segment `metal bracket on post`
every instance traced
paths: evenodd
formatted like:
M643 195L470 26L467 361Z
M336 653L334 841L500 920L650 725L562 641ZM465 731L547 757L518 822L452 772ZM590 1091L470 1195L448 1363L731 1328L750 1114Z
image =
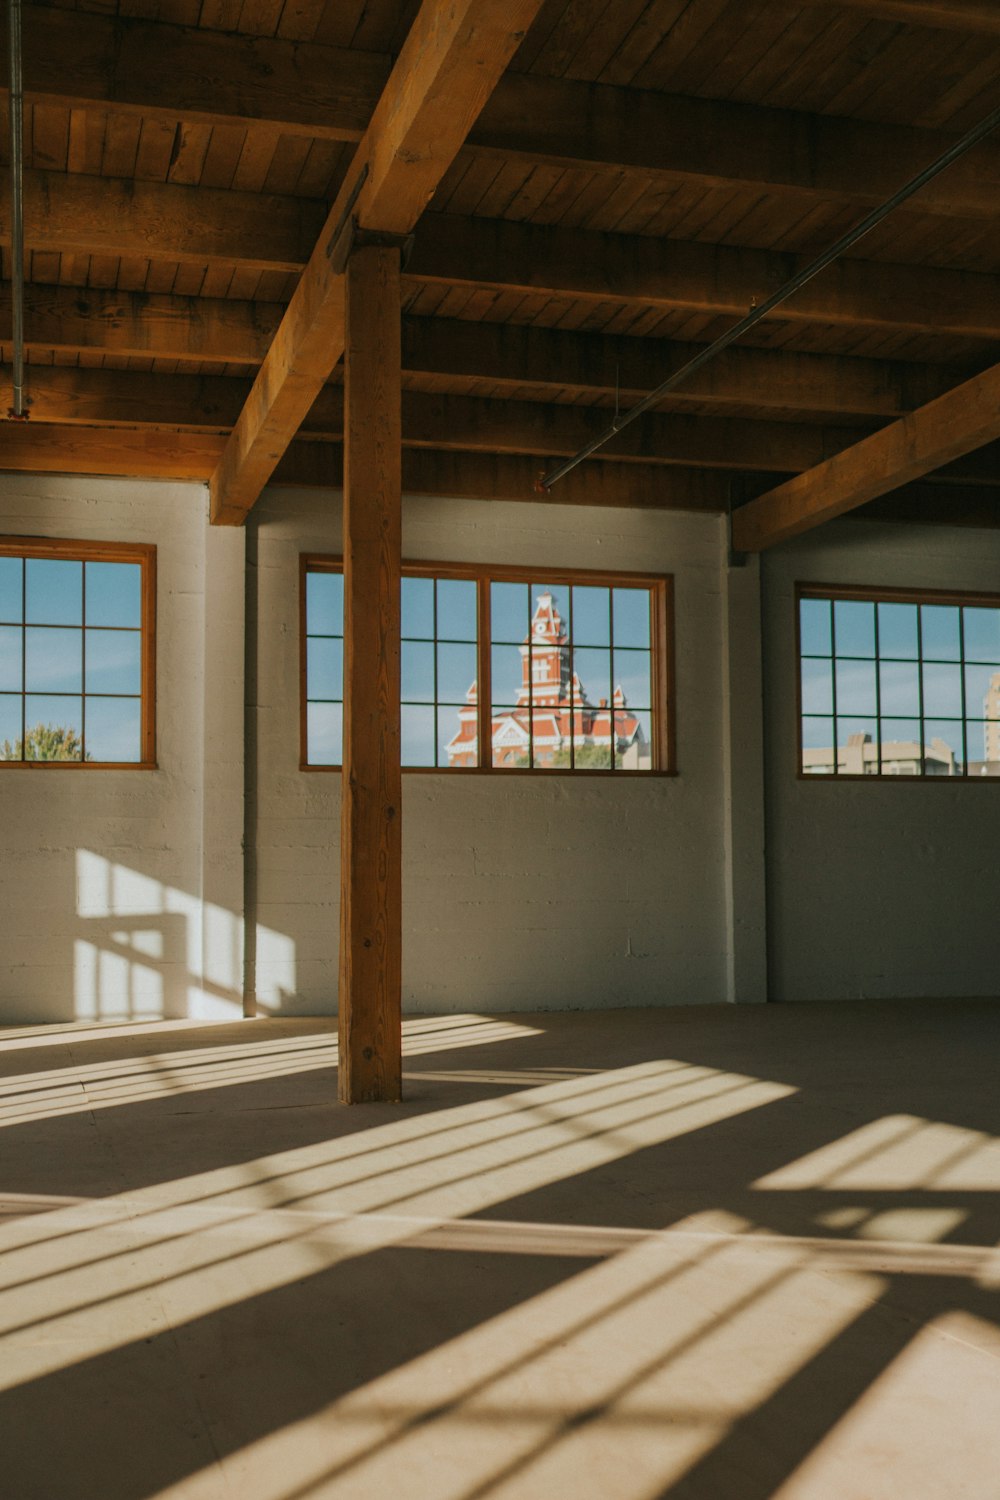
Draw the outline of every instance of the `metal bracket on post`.
M355 223L352 239L351 249L367 246L375 246L398 249L400 253L400 271L405 270L412 253L414 241L414 233L403 235L361 228Z

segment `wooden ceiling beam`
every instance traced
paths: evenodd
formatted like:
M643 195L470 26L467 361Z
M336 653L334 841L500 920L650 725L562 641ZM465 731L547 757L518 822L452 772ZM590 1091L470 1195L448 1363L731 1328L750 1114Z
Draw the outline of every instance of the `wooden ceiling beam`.
M946 149L952 138L943 132L555 78L510 73L501 80L469 135L468 152L538 165L643 174L657 188L689 183L794 192L810 201L827 201L834 195L859 204L878 203ZM29 5L24 10L25 72L31 101L71 108L113 109L175 123L272 128L276 134L359 142L388 76L391 59L381 54L202 30L132 18L100 16ZM993 218L1000 184L1000 147L987 142L926 188L915 205L920 211L952 216Z
M359 141L392 68L389 55L169 24L121 16L111 17L25 3L22 22L26 101L72 108L97 108L166 121L244 128L257 123L279 132L335 141ZM6 32L0 50L5 54Z
M736 550L758 552L844 514L1000 438L1000 364L828 460L740 507L733 515L732 538Z
M236 421L250 390L250 381L223 377L202 377L38 366L30 368L31 418L40 423L226 434ZM861 441L868 429L739 418L652 414L627 429L601 453L601 461L772 473L798 473ZM403 442L408 448L537 456L537 464L574 453L606 425L606 413L598 408L405 392L403 398ZM327 385L299 429L302 438L328 442L343 440L343 390ZM934 477L940 482L995 486L1000 482L1000 462L995 448L985 448Z
M409 286L483 287L614 306L657 307L742 317L750 306L788 280L803 262L794 255L725 245L583 231L490 219L433 214L424 215L406 272ZM781 320L898 329L990 339L1000 338L1000 276L931 267L842 259L829 267L780 309Z
M1000 11L995 0L804 0L808 4L829 11L838 7L856 10L872 17L900 23L1000 37Z
M260 364L285 311L284 304L73 287L28 283L25 288L25 337L28 350L88 354L248 365ZM9 340L12 316L10 283L0 283L0 326Z
M29 170L23 173L26 243L30 250L137 258L204 265L215 262L262 271L301 272L325 217L323 205L309 199L129 179ZM10 196L9 173L0 175L0 241L10 244Z
M403 368L413 376L482 381L501 391L532 391L611 399L618 388L622 401L637 400L696 353L698 345L682 342L426 317L403 317ZM28 351L125 356L236 365L260 365L283 315L284 304L73 288L31 283L26 288L26 335ZM782 410L891 418L913 409L950 389L969 372L938 366L739 346L725 352L678 390L671 401L774 407ZM0 341L10 333L10 287L0 285Z
M454 0L444 9L434 0L423 0L344 182L211 481L211 519L217 524L238 524L246 517L344 349L344 237L350 228L401 237L413 229L539 9L543 0Z
M678 467L667 470L656 465L584 465L550 496L537 496L532 488L538 465L531 458L407 449L403 456L403 490L412 496L527 501L548 505L579 505L720 513L727 508L730 482L726 475ZM0 471L97 475L207 482L223 450L225 438L210 434L145 432L36 424L0 424ZM273 474L274 484L338 490L342 482L342 446L334 443L298 442L292 444Z
M789 278L800 262L790 254L643 236L617 235L429 213L422 218L403 285L411 292L425 285L492 289L646 308L657 307L735 316ZM298 271L323 217L316 202L286 197L82 176L26 172L26 235L30 248L196 263L220 262L259 270ZM782 308L782 319L1000 339L1000 276L947 269L845 259L833 265ZM314 269L286 315L314 322L305 300L319 273ZM9 187L0 181L0 241L9 235ZM402 223L408 219L383 193L372 209ZM355 178L351 178L331 215L329 230L337 223ZM330 233L324 235L313 267L326 263Z

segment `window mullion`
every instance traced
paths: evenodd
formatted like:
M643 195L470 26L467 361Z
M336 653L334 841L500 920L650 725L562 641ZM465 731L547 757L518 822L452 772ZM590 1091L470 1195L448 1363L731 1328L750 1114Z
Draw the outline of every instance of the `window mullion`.
M492 741L491 636L491 581L489 577L480 576L477 580L477 631L478 635L477 670L478 744L477 763L480 768L492 769Z
M21 615L22 624L21 633L21 656L22 678L21 701L21 761L27 761L27 719L26 708L27 686L26 640L27 630L27 579L26 572L27 558L22 556L21 563L22 574L21 587L22 606Z
M839 775L839 739L837 685L837 656L836 617L835 600L829 599L830 613L831 651L831 690L833 717L833 776ZM801 675L801 654L799 668Z
M918 748L919 774L922 778L926 773L925 740L923 667L922 606L918 604L917 611L917 645L918 681L919 734L920 738Z
M960 606L958 610L959 630L959 656L961 699L961 741L963 760L962 777L968 777L967 709L966 688L966 673L965 664L966 660L964 626L965 609Z
M875 661L876 731L878 737L877 742L877 775L881 777L882 773L882 727L881 704L881 671L879 621L879 605L877 600L874 604L874 639Z

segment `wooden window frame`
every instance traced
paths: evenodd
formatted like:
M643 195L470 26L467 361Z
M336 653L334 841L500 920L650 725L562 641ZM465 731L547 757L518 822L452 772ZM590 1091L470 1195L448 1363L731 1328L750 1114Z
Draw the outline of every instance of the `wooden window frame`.
M141 570L140 637L141 684L140 689L140 761L0 760L0 770L71 770L100 771L113 770L144 771L157 770L156 751L156 545L140 543L118 543L8 535L0 537L0 557L88 562L119 562L139 565ZM22 681L21 697L27 690Z
M674 637L674 581L672 575L508 565L463 564L423 561L403 562L402 576L474 581L477 586L477 685L478 723L477 752L481 762L475 766L403 766L403 774L479 775L643 779L676 776ZM651 723L652 767L645 769L614 768L591 767L549 769L482 764L485 749L491 741L492 706L490 672L492 642L490 628L490 582L517 582L649 589L651 597L651 626L652 688ZM299 769L308 772L340 772L341 765L311 765L307 759L307 677L306 582L309 572L343 572L343 560L339 554L300 554L299 621L300 652L299 711L300 749Z
M803 599L841 600L879 604L888 603L1000 609L1000 593L923 588L885 587L797 582L794 591L794 622L796 695L797 780L824 785L846 782L956 785L960 783L1000 786L1000 776L969 776L967 755L963 757L963 771L954 775L932 775L922 770L917 773L885 773L880 769L874 773L862 774L842 772L836 769L837 745L833 746L835 771L827 774L808 773L803 768L803 751L801 603ZM958 664L963 674L963 697L965 668L968 664L963 649L962 658ZM915 660L921 671L924 663L922 650ZM968 717L963 713L962 721L964 739ZM877 652L874 660L877 667L881 659ZM922 726L926 716L918 714ZM881 718L876 715L850 716Z

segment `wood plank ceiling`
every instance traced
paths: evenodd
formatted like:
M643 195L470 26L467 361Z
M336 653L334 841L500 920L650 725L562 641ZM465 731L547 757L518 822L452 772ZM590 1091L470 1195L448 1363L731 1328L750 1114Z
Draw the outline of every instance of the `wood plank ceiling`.
M532 497L532 478L606 424L608 409L642 395L1000 102L1000 35L994 4L972 0L548 0L418 224L403 284L405 482L425 492ZM245 400L417 10L411 0L60 0L25 4L25 207L29 425L0 424L0 468L208 477ZM1000 136L975 149L779 312L553 490L552 500L722 509L820 463L997 362L1000 342ZM935 472L881 510L959 521L1000 519L1000 449L992 443ZM278 476L314 483L337 478L343 413L336 372L307 417ZM9 186L0 185L0 356L10 388Z

